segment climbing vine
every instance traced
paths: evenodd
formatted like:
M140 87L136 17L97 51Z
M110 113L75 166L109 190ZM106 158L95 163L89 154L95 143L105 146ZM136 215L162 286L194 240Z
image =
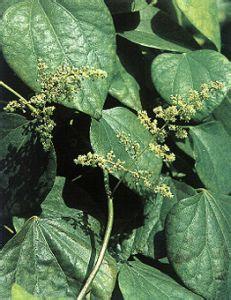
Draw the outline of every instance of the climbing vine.
M231 185L230 181L231 163L229 159L231 144L230 112L231 108L230 92L231 82L230 43L227 32L230 25L230 2L225 0L124 1L96 0L2 0L0 4L0 44L1 48L0 85L0 299L126 299L230 299L231 291L230 273L231 241Z

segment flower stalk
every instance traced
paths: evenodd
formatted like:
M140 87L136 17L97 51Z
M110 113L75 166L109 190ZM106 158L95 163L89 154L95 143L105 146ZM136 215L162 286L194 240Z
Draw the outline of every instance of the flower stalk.
M34 114L37 114L37 112L36 108L31 105L26 99L12 88L6 84L2 81L0 81L0 86L1 86L16 96L23 105L27 106L30 111Z
M99 270L104 258L109 242L110 239L113 226L114 216L113 198L112 195L110 188L109 181L109 173L104 171L104 181L105 189L107 197L108 214L108 218L104 237L101 249L99 253L99 255L95 265L92 270L87 280L81 290L77 298L77 300L83 300L86 296L90 289L92 283Z

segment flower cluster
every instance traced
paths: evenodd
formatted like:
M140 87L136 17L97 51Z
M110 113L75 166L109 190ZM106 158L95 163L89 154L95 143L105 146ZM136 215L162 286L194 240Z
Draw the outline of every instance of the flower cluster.
M164 162L168 162L170 163L174 161L175 161L175 154L171 152L169 147L166 144L160 145L156 143L150 143L149 145L149 149L155 153L158 157L162 158Z
M155 192L163 196L164 197L171 198L175 197L174 196L171 191L170 187L165 183L160 183L162 184L157 185L155 189Z
M141 124L154 136L155 140L159 141L160 142L164 142L166 137L167 137L167 133L165 129L158 126L158 122L157 119L151 120L152 119L148 116L146 111L139 111L138 114L138 118Z
M5 111L12 113L18 110L22 110L23 113L26 113L26 106L22 103L20 103L20 102L16 100L13 100L9 102L4 108Z
M174 132L176 137L179 139L183 139L187 138L188 134L186 130L180 126L178 126L174 124L169 124L168 127L169 131L173 131Z
M51 147L52 144L53 130L56 124L55 124L54 120L52 120L53 113L55 108L54 106L50 106L46 107L44 106L43 110L41 110L40 114L37 115L36 120L37 125L35 128L35 130L38 134L39 135L41 144L42 144L45 151L49 151Z
M159 112L157 107L154 111L156 113L156 117L165 120L163 121L175 122L177 117L183 121L188 122L195 116L197 112L202 110L204 107L205 101L209 99L211 95L214 91L221 90L224 86L222 82L216 81L212 81L201 85L200 91L190 90L187 99L185 99L179 95L171 96L171 98L173 105L169 107L164 110Z
M107 77L107 73L105 71L91 67L86 66L78 68L72 66L66 65L62 65L57 68L55 72L51 74L48 72L46 64L43 61L39 60L38 66L38 70L41 88L42 88L42 93L48 102L56 102L58 98L59 101L66 100L71 101L78 91L80 90L83 79L102 79Z
M32 97L28 100L21 98L17 101L12 101L8 103L4 110L10 112L20 111L25 114L28 108L30 112L31 116L35 121L35 130L38 134L41 143L45 151L49 151L51 147L52 143L52 134L55 124L54 120L52 120L53 113L55 108L54 106L47 106L46 98L45 98L42 93L36 95Z
M187 131L176 123L179 121L189 122L199 110L203 109L203 101L209 98L211 92L222 88L223 84L219 82L210 82L212 83L202 85L201 90L198 92L193 90L189 92L189 96L187 101L180 96L176 96L172 97L173 104L165 109L161 106L157 107L152 111L155 113L155 119L151 119L148 115L146 111L138 111L138 118L140 122L153 136L153 141L148 146L150 151L154 152L156 156L162 158L164 162L171 163L175 160L175 156L165 142L168 135L171 131L175 133L176 137L182 139L187 137ZM153 189L152 174L145 170L135 170L127 168L124 161L118 160L112 150L105 155L101 155L90 152L85 155L79 155L77 159L75 159L75 163L84 166L99 167L109 173L123 172L131 175L136 185L140 184L140 182L147 188L156 193L158 193L165 197L172 198L173 196L169 187L166 183L161 182ZM133 141L129 133L122 132L117 132L116 135L120 143L124 145L126 152L135 160L140 153L140 145L137 141Z
M48 67L43 61L39 60L38 64L39 82L42 90L28 100L21 97L16 101L11 101L4 109L9 112L21 111L22 113L26 113L28 108L32 116L36 123L36 131L38 134L42 145L45 151L49 151L52 144L52 134L55 124L52 118L55 107L50 105L58 100L67 99L71 100L73 96L81 87L81 83L83 79L89 79L106 78L107 73L98 69L87 67L75 68L71 66L61 66L52 74L48 74Z
M150 172L149 172L145 170L136 170L134 171L130 169L125 166L125 162L120 160L121 159L116 159L116 157L113 151L109 151L105 156L93 153L90 152L85 155L80 155L73 161L77 164L84 166L99 167L105 171L111 174L115 173L116 172L123 172L127 174L131 175L137 185L138 185L140 181L142 181L145 187L151 189L152 187L151 176Z
M134 141L131 140L131 135L124 132L118 132L117 135L116 135L119 140L125 147L125 151L130 154L133 159L137 158L140 152L140 144L138 142Z
M175 159L175 155L171 153L169 147L164 143L169 133L170 132L174 132L176 137L180 139L185 139L187 136L187 131L183 127L176 124L179 121L189 122L196 114L199 111L203 109L205 100L206 100L210 97L212 92L219 90L223 88L223 83L216 81L208 83L202 85L200 91L192 90L189 91L188 99L185 99L179 95L171 96L172 105L165 108L159 106L153 109L155 116L153 120L148 116L146 111L142 111L138 112L138 118L143 126L154 136L155 143L151 143L149 147L151 151L155 152L156 155L160 157L166 162L173 162Z

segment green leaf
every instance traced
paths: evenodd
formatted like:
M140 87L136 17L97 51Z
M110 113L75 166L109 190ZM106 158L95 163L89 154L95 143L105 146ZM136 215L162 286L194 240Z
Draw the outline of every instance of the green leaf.
M225 95L230 88L231 84L231 63L222 55L217 52L210 50L199 50L197 51L181 54L164 54L160 55L153 61L152 68L152 76L153 82L157 90L164 99L169 103L171 102L170 96L178 94L187 99L190 89L200 90L202 84L212 81L219 81L223 83L225 87L222 91L214 92L212 96L205 102L203 110L197 113L196 119L201 119L209 115L222 101Z
M33 296L33 295L30 294L26 291L19 285L18 284L14 284L12 287L11 298L13 300L38 300L38 298Z
M165 198L161 195L157 195L156 198L152 197L153 198L146 199L143 210L142 218L143 218L142 226L133 230L131 234L121 241L120 247L116 247L122 249L120 254L123 259L128 259L132 255L138 254L142 254L151 258L157 259L166 255L165 243L164 228L166 217L169 212L175 203L184 198L196 194L195 190L189 186L185 184L169 178L166 178L165 181L170 187L174 197L173 199Z
M99 68L104 70L109 74L106 79L91 80L83 79L81 91L77 92L73 100L67 99L60 103L68 107L79 110L97 118L101 115L102 108L104 104L112 78L114 70L115 54L115 34L111 16L103 0L91 0L86 3L82 1L74 0L25 0L10 7L6 12L3 18L3 52L7 61L17 74L21 78L31 87L36 90L39 90L37 66L37 59L40 58L47 64L49 72L54 72L59 65L67 64L76 67L87 66Z
M230 262L231 238L230 215L231 211L231 197L219 194L210 194L208 191L204 190L194 196L182 200L175 205L167 217L166 228L166 234L168 257L178 275L186 286L206 299L225 299L226 288L229 266Z
M217 4L219 13L219 19L220 23L223 23L230 22L231 18L231 4L229 0L217 0Z
M28 121L25 117L15 114L0 113L0 137L1 141L0 148L0 196L2 204L0 215L0 219L5 218L10 215L15 215L22 216L27 214L31 215L34 211L38 209L40 204L44 199L52 187L53 185L56 173L56 158L54 149L47 153L43 151L43 149L40 143L35 136L33 128L33 122Z
M111 85L109 91L110 94L117 99L123 104L137 111L142 109L139 92L140 88L134 77L128 73L124 67L121 63L118 57L117 58L117 67L116 69L117 71L114 77Z
M230 123L231 117L231 92L223 101L218 108L214 110L213 115L217 121L220 121L230 136L231 134L231 121Z
M187 52L193 49L198 48L198 46L191 36L181 28L178 24L173 22L169 17L169 16L155 7L149 6L140 12L140 22L138 26L133 30L120 33L120 35L129 40L135 43L145 46L158 49L174 51L179 52Z
M159 299L163 300L174 299L191 299L202 299L198 296L189 291L185 287L181 286L170 277L156 269L142 263L138 261L133 261L126 264L124 264L121 269L119 275L119 286L125 300L138 300L143 299L148 300Z
M2 17L5 11L11 6L15 4L26 0L1 0L0 5L0 17Z
M45 200L41 205L42 209L42 216L54 218L63 218L71 220L75 220L78 221L78 224L81 225L82 229L88 231L88 230L93 231L95 235L100 235L100 223L94 218L89 215L84 219L85 213L79 210L75 210L71 208L67 207L62 196L62 191L66 180L62 177L56 177L54 185L51 192L47 196Z
M153 137L148 130L144 128L139 121L136 115L125 108L119 107L103 111L102 117L99 121L95 120L92 121L90 137L93 149L97 154L105 156L111 151L113 151L115 156L115 160L119 159L124 162L124 167L133 172L142 171L146 171L150 172L150 180L152 184L151 191L154 190L155 184L160 174L162 166L162 162L160 158L156 157L154 153L149 150L149 143L153 141ZM134 177L129 172L117 171L113 171L112 174L116 177L121 180L129 187L141 195L145 195L147 192L150 193L150 188L146 188L142 179L134 180ZM130 140L131 144L139 144L139 149L136 153L131 149L124 144L117 135L122 133Z
M39 217L32 217L26 222L21 231L10 240L4 247L0 253L0 298L3 299L10 297L11 289L14 283L18 284L28 292L34 296L56 299L60 297L74 299L77 295L98 254L99 248L99 244L93 233L87 226L84 230L79 222L79 218L82 214L82 219L86 219L83 213L64 206L62 198L63 180L58 178L53 190L49 193L48 197L43 205L43 214ZM107 253L104 260L92 286L92 294L100 299L109 299L114 288L117 270L114 259ZM62 203L57 208L57 214L50 212L50 208L44 206L52 202L57 204L60 199ZM59 209L62 205L63 214ZM57 191L59 188L59 194L57 200Z
M211 122L190 128L190 136L192 139L192 144L194 156L195 162L196 160L195 166L197 173L201 180L207 188L213 191L218 191L224 194L229 194L231 191L231 184L230 180L231 168L231 162L229 158L230 154L231 144L231 139L230 135L226 132L224 128L220 122Z
M22 228L26 220L25 218L15 217L17 216L13 217L13 225L16 233L18 233Z
M105 2L109 8L112 14L116 14L133 12L141 10L148 6L148 4L146 0L105 0Z
M185 140L178 142L176 142L176 144L182 151L186 153L189 157L194 158L194 154L192 144L190 139L188 138L185 139Z
M220 50L221 46L220 30L218 12L216 0L175 0L178 6L192 24L206 37L212 42L216 45L217 49Z

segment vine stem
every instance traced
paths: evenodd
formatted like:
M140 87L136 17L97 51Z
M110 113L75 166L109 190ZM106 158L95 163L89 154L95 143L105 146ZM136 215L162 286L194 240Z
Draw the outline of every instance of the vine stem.
M9 86L2 81L0 81L0 86L1 86L13 94L17 97L18 97L20 101L30 109L30 111L36 115L37 114L37 110L29 103L28 102L25 98Z
M83 300L86 295L89 291L89 289L103 261L109 242L112 230L114 217L114 211L112 194L110 189L109 180L109 175L108 173L104 171L104 181L105 189L107 197L108 215L107 225L106 228L103 241L102 246L100 250L98 258L95 265L92 270L89 276L81 290L77 298L77 300Z

